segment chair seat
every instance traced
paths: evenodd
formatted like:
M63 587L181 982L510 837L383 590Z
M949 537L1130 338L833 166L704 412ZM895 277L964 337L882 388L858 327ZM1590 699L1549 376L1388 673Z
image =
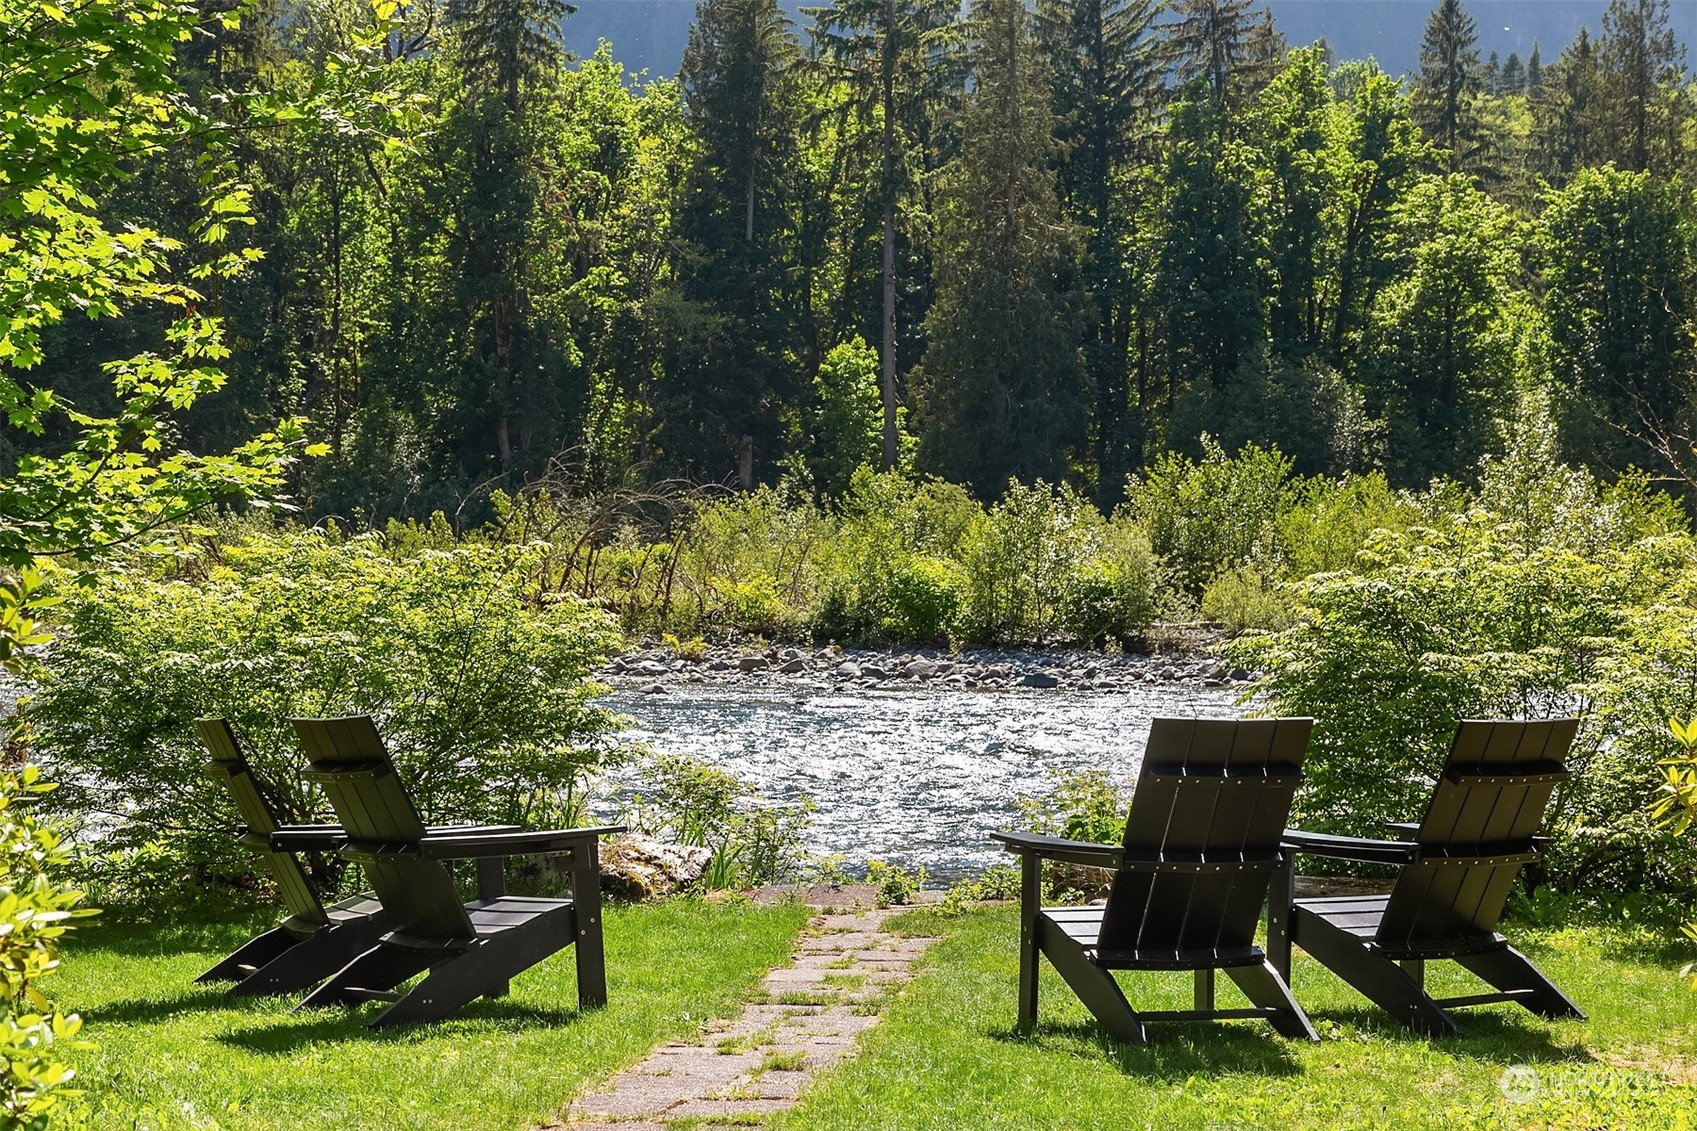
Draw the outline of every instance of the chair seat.
M1377 938L1390 895L1304 898L1294 901L1294 911L1313 915L1339 930L1359 939L1372 950L1394 960L1437 959L1484 953L1508 946L1506 937L1494 932L1472 932L1454 936L1406 939L1389 942Z
M523 928L539 920L556 916L573 917L573 900L505 895L498 898L468 902L465 908L476 934L475 939L413 934L402 931L393 931L383 936L382 943L420 951L455 953L471 949L474 944L488 941L507 932Z
M1257 965L1264 960L1264 951L1254 946L1164 949L1104 950L1097 946L1106 907L1102 905L1079 907L1049 907L1041 909L1041 918L1086 951L1091 962L1104 969L1142 970L1188 970Z

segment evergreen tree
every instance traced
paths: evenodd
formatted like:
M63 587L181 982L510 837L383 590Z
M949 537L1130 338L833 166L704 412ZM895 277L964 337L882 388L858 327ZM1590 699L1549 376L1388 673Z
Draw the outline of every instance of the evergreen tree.
M1525 93L1535 97L1541 88L1543 80L1543 68L1539 43L1534 39L1530 55L1526 63L1525 74Z
M1048 76L1021 0L976 0L970 19L972 89L963 107L961 154L947 167L940 201L937 296L927 320L930 341L923 367L921 461L930 469L993 498L1013 479L1065 478L1084 439L1085 399L1078 345L1076 301L1065 281L1076 247L1056 201Z
M1526 83L1526 75L1522 62L1517 53L1511 52L1504 64L1499 83L1499 94L1518 95L1525 93Z
M1141 444L1141 430L1131 399L1128 352L1134 317L1134 285L1126 258L1134 205L1125 186L1127 166L1148 155L1160 102L1163 64L1159 41L1151 33L1160 6L1153 0L1038 0L1038 40L1051 69L1056 138L1062 150L1057 186L1066 216L1088 233L1082 270L1087 304L1086 366L1095 395L1091 423L1099 499L1106 505L1115 503Z
M1451 169L1464 169L1475 156L1481 140L1475 103L1482 86L1475 21L1459 0L1441 0L1429 18L1420 52L1420 71L1415 81L1412 105L1414 118L1430 141L1448 152Z
M1268 191L1262 195L1258 226L1269 255L1269 335L1276 356L1295 360L1314 350L1322 338L1322 291L1330 254L1332 218L1342 170L1332 147L1333 100L1319 49L1309 48L1292 52L1288 66L1258 100L1254 112L1255 139L1268 168Z
M1535 152L1540 156L1542 172L1553 181L1563 185L1575 171L1596 161L1602 140L1598 127L1599 102L1596 52L1587 30L1582 26L1578 35L1546 73L1531 100Z
M682 247L678 268L681 304L670 309L662 326L665 377L660 402L660 445L668 463L678 471L711 481L735 477L744 487L775 476L801 387L796 369L798 296L790 267L794 259L794 181L800 110L797 67L801 52L778 0L702 0L687 44L680 76L687 124L696 143L676 228Z
M1481 76L1481 87L1485 93L1495 96L1504 93L1502 85L1503 79L1502 65L1497 52L1493 50L1489 55Z
M894 468L898 457L898 339L897 301L900 288L897 267L898 211L914 191L917 179L912 156L925 148L925 128L940 98L939 83L950 86L948 68L937 65L948 47L947 33L953 26L956 7L941 0L838 0L828 8L816 10L815 39L819 56L828 73L847 82L866 137L876 130L875 178L881 249L881 291L880 338L883 467Z
M1668 0L1612 0L1602 19L1603 31L1596 47L1602 154L1624 168L1670 174L1677 168L1685 110L1685 48L1673 34Z
M1186 87L1201 78L1215 99L1224 100L1233 95L1232 83L1249 61L1249 46L1252 33L1251 0L1174 0L1172 7L1176 19L1168 25L1175 65L1175 77L1181 87Z

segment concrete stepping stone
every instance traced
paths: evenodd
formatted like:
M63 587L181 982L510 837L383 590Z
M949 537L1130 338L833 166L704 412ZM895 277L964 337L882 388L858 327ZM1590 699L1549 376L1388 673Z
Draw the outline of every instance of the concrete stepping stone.
M815 1077L853 1054L858 1036L878 1023L887 992L912 977L911 964L935 939L905 939L881 930L891 910L871 910L848 913L832 910L816 916L799 942L791 965L770 970L761 984L761 1000L746 1004L738 1018L709 1021L697 1043L674 1042L657 1049L642 1062L611 1077L602 1088L573 1102L564 1123L551 1123L537 1131L666 1131L673 1121L731 1122L739 1126L761 1125L769 1116L793 1106Z

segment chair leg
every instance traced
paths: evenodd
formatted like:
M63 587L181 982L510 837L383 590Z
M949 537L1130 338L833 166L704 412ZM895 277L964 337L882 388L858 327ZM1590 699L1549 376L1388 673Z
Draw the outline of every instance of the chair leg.
M1080 1000L1112 1036L1125 1043L1148 1043L1147 1030L1130 1006L1112 975L1088 960L1081 949L1058 931L1049 930L1039 921L1037 944Z
M428 975L369 1023L373 1029L445 1019L478 998L503 996L509 980L570 944L570 906L484 940L468 950L433 964Z
M1019 955L1018 1028L1026 1032L1034 1027L1037 1019L1039 974L1038 959L1038 938L1041 910L1041 861L1035 854L1024 854L1022 858Z
M358 1004L368 1000L370 991L387 991L429 968L433 959L442 955L395 946L379 945L363 953L327 980L325 984L302 1000L296 1009L309 1009Z
M572 874L572 915L567 929L576 931L566 945L576 944L576 969L580 1010L606 1006L607 996L599 868L592 860L587 866L575 869Z
M1258 966L1226 967L1225 972L1238 986L1256 1007L1276 1010L1270 1020L1277 1032L1288 1038L1318 1041L1318 1034L1270 960L1265 960Z
M1413 1031L1432 1037L1458 1035L1461 1031L1452 1018L1432 1001L1406 972L1395 963L1370 952L1362 941L1298 906L1294 912L1292 922L1292 941L1338 976Z
M1524 955L1510 946L1500 950L1457 958L1459 964L1501 991L1531 989L1533 996L1521 1000L1521 1004L1538 1015L1552 1019L1570 1018L1584 1020L1586 1015L1568 998Z
M231 997L276 995L300 992L310 988L345 966L361 954L376 945L383 931L382 925L374 920L360 920L336 924L322 929L312 937L267 963L229 991Z
M196 984L227 982L239 983L249 978L257 970L276 960L280 956L303 944L301 939L279 926L254 937L194 980Z

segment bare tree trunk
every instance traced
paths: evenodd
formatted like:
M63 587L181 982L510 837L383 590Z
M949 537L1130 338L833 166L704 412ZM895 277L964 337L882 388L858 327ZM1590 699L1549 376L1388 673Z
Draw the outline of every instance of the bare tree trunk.
M895 0L887 0L882 63L883 124L882 133L883 222L882 233L883 306L882 311L882 345L883 469L892 470L898 462L896 316L894 161L895 157L894 38Z

